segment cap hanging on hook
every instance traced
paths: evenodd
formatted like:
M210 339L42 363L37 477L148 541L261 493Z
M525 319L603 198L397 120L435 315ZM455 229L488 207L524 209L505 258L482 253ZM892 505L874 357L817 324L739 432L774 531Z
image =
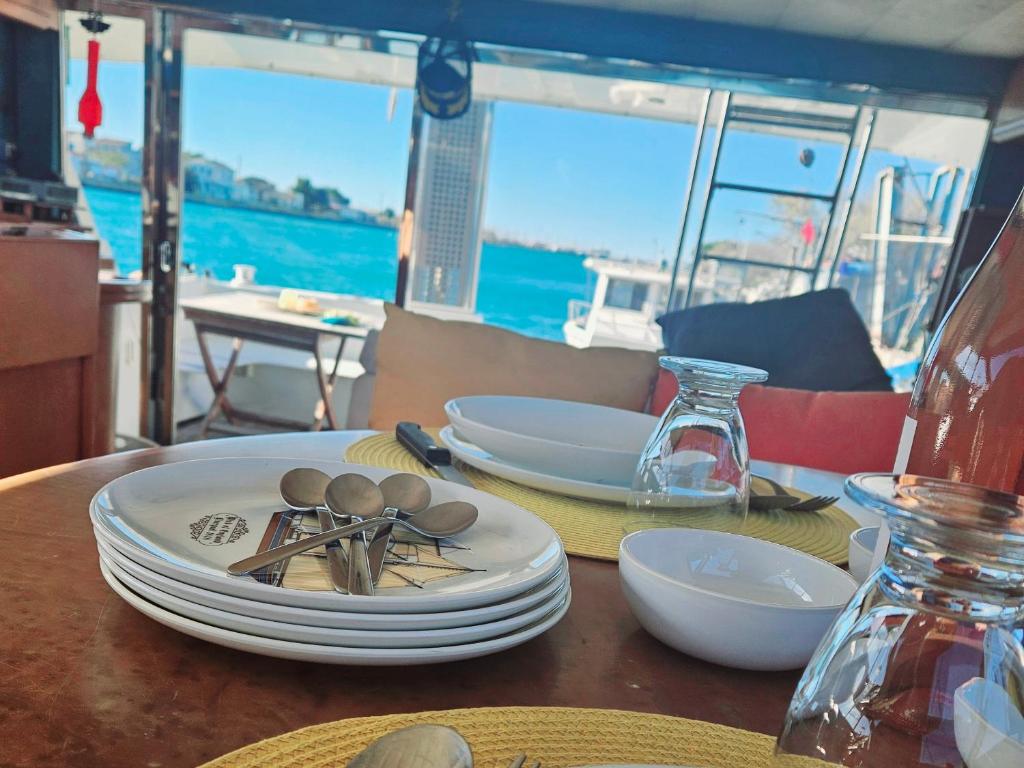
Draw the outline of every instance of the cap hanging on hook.
M460 0L454 0L449 9L449 20L437 36L429 38L420 45L417 60L417 75L416 88L421 108L430 116L439 119L451 119L459 117L467 111L471 102L472 62L475 56L472 44L467 40L457 21L461 8Z

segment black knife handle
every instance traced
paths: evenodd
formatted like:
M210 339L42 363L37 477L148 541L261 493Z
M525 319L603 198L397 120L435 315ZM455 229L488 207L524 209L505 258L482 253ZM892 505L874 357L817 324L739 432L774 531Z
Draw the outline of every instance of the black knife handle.
M431 436L422 430L420 425L410 422L399 422L396 427L396 437L399 443L412 453L423 464L428 467L451 465L452 461L449 450L438 445Z

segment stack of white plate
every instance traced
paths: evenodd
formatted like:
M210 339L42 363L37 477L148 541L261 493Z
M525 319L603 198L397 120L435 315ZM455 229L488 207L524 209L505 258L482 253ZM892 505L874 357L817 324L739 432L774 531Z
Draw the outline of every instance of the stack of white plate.
M657 426L659 420L651 415L591 404L542 398L506 396L469 396L448 401L445 409L451 425L441 431L441 440L456 458L483 471L521 484L556 493L610 502L626 502L642 450ZM687 451L693 463L713 462L715 458L701 451Z
M380 482L389 470L345 463L276 458L233 458L183 462L142 470L112 481L95 496L90 509L104 578L115 592L142 613L178 631L228 647L278 657L338 664L385 665L433 663L481 656L516 646L547 631L564 616L570 601L569 577L561 540L545 522L513 504L477 490L439 480L429 480L433 504L460 499L478 506L480 518L469 530L435 545L408 543L386 559L385 576L393 574L373 596L343 594L331 590L322 556L314 551L257 577L231 577L225 567L272 545L318 530L286 509L277 490L283 473L298 466L314 467L332 476L354 471Z

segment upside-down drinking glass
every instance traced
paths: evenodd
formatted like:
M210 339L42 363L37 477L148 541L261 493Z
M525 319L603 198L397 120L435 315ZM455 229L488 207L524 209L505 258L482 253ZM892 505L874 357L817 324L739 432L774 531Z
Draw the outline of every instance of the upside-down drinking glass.
M631 523L642 528L647 518L658 524L671 525L673 516L698 508L720 508L744 517L747 511L750 488L749 454L738 403L739 393L746 385L767 380L768 373L760 369L703 359L665 356L659 359L660 366L676 376L679 392L662 417L643 451L635 474L630 496L631 511L636 513Z
M846 488L852 499L886 514L892 537L884 562L867 580L827 632L798 685L777 744L776 761L779 766L804 765L807 756L832 764L870 768L930 766L1008 768L1024 765L1024 498L952 481L910 476L866 474L850 477Z

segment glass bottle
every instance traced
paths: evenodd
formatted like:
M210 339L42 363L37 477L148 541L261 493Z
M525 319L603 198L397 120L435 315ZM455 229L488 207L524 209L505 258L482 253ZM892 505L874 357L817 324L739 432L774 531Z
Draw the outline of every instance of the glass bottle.
M693 358L664 356L659 359L660 366L676 376L679 388L676 397L664 413L641 455L633 482L630 500L631 510L642 514L632 522L642 525L644 515L668 515L654 522L672 525L672 515L694 508L720 507L745 516L748 507L750 487L749 453L738 403L740 391L748 384L765 381L768 375L765 371L740 365Z
M858 502L886 513L892 539L883 564L865 582L825 636L800 680L776 746L778 765L800 764L792 756L813 757L828 763L869 768L1024 765L1004 760L1016 753L1024 757L1024 734L1006 735L1024 729L1024 527L1024 498L945 480L908 476L867 474L850 477L846 491ZM965 702L985 712L980 720Z
M894 471L950 479L1014 493L1024 493L1024 196L1023 192L997 239L945 317L926 351L914 390Z

